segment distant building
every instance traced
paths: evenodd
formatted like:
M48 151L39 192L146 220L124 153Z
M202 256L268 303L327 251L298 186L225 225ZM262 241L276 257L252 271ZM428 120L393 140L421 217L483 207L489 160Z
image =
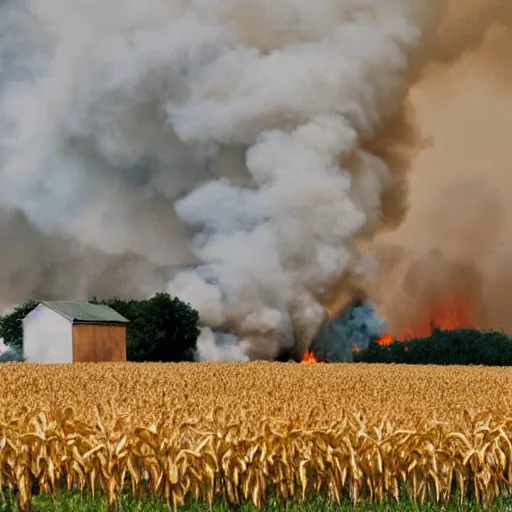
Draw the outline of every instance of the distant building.
M128 320L108 306L92 304L87 302L77 302L45 301L40 304L23 319L23 356L27 362L40 363L105 362L119 362L126 361L126 329Z

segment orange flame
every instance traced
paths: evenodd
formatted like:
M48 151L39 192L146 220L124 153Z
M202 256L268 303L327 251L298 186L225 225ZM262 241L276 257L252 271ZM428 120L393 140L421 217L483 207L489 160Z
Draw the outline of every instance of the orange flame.
M376 342L383 346L388 345L396 341L406 341L412 339L426 337L430 336L435 328L439 328L443 330L452 330L464 328L477 328L474 309L468 297L454 296L445 299L427 309L428 313L412 327L395 339L389 332L385 334Z
M391 344L395 341L392 335L388 333L385 333L377 342L378 344L383 346Z
M313 364L318 363L318 361L314 353L311 351L306 350L306 352L305 352L301 362L303 364Z

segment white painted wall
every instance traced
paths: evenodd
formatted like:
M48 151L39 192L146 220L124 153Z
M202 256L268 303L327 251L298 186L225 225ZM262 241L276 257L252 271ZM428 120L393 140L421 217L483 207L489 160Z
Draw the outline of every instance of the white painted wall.
M27 362L42 363L73 363L72 335L72 322L52 310L43 304L39 304L32 312L27 315L23 321L23 354Z

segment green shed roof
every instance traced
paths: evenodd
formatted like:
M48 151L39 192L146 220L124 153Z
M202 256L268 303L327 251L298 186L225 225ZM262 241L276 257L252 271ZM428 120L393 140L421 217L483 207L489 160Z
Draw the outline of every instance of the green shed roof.
M78 323L103 323L107 324L118 323L126 323L129 321L110 307L104 305L92 304L88 302L45 301L42 304L72 321Z

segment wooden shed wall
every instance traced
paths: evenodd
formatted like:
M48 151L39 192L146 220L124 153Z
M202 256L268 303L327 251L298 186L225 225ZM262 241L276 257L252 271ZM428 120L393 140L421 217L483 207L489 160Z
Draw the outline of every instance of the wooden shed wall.
M73 327L73 362L126 362L126 327L121 325L109 325L75 324Z

